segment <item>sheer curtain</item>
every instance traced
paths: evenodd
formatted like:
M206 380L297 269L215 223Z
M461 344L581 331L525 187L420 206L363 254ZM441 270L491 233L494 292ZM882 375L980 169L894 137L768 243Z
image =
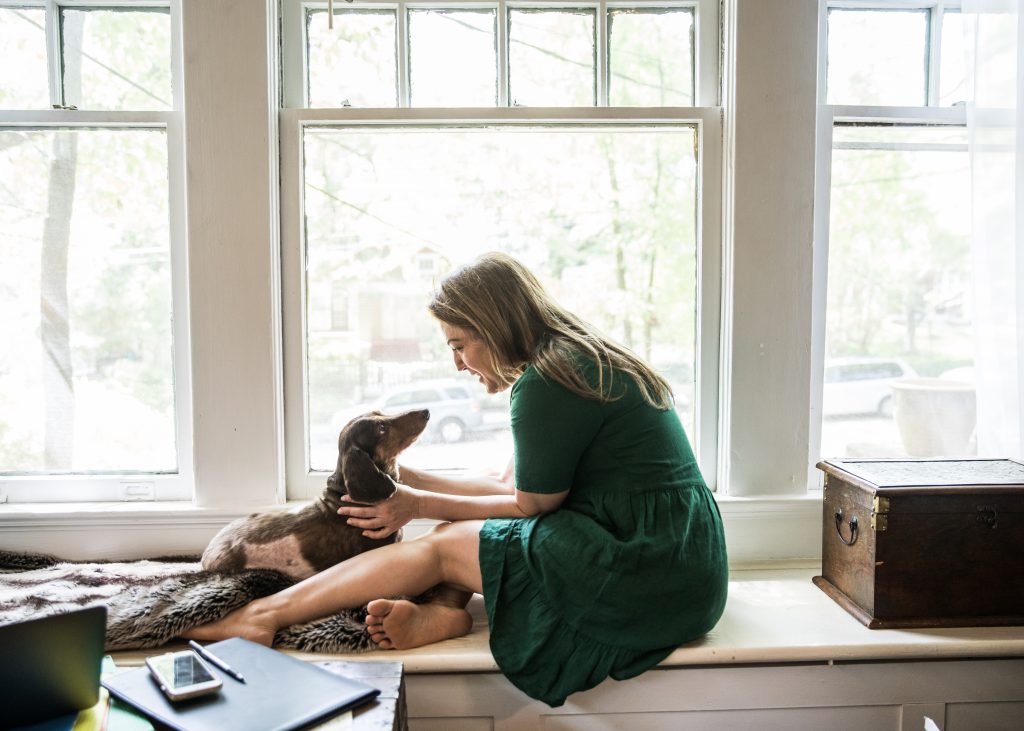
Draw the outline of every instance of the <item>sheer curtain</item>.
M1024 101L1024 76L1020 43L1023 38L1019 0L964 0L963 7L969 83L968 100L968 122L972 185L972 241L976 330L977 442L979 455L1020 458L1024 455L1024 423L1020 406L1024 387L1024 197L1024 121L1020 102Z

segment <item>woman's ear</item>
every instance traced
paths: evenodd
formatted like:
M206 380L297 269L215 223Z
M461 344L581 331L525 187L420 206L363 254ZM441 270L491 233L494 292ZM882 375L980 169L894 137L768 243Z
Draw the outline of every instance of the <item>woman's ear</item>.
M341 469L348 495L355 501L366 503L375 503L388 499L397 490L397 486L392 479L380 471L366 452L356 447L350 447L342 454L341 463Z

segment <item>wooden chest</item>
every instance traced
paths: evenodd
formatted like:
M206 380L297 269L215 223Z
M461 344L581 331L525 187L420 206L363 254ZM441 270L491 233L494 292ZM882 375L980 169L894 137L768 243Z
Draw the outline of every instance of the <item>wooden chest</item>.
M823 518L822 575L813 578L815 584L869 628L1024 625L1024 463L1000 459L939 460L882 460L852 459L823 461L817 465L825 474Z

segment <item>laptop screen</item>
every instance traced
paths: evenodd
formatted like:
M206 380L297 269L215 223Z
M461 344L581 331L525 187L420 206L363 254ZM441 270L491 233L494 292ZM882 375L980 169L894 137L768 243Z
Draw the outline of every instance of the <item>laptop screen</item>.
M4 709L3 722L12 726L27 725L91 707L98 702L106 623L106 607L97 606L71 612L0 626L0 708Z

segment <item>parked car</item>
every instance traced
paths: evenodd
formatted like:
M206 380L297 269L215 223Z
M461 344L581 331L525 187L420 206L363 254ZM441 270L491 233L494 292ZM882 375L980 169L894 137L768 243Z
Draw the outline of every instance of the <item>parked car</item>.
M916 377L916 372L904 361L897 358L862 357L830 359L826 362L824 377L823 412L825 416L864 414L892 415L892 384L895 379Z
M485 423L483 405L486 394L478 385L468 381L448 379L442 380L417 382L389 390L373 401L345 409L336 413L332 419L332 427L339 429L352 418L368 411L377 410L389 415L416 409L429 409L431 416L427 427L421 439L427 441L439 441L450 443L462 441L469 434L478 430L494 428L488 419Z

